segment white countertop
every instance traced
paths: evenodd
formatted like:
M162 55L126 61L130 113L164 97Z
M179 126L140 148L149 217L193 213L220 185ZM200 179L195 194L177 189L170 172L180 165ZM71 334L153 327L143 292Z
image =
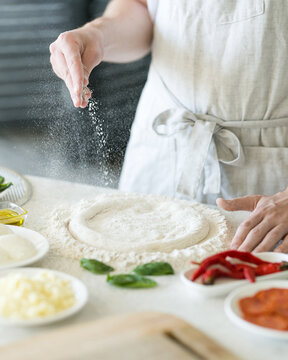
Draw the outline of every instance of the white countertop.
M185 320L206 333L243 360L262 360L269 359L286 360L288 355L288 342L263 338L235 327L226 316L223 309L224 298L204 299L191 294L182 283L178 275L156 278L159 285L156 289L137 290L114 288L108 285L105 280L105 276L96 276L80 268L78 261L56 256L51 250L47 257L33 266L42 267L63 271L77 277L85 283L89 290L89 301L86 307L77 315L69 319L53 325L36 328L14 328L0 327L0 345L4 345L29 336L57 328L82 322L94 320L106 316L136 311L151 310L164 312L173 314ZM82 199L88 199L109 190L82 184L72 183L37 177L28 177L34 188L33 198L24 206L28 211L28 219L25 227L38 231L46 218L38 214L48 213L59 204L73 204ZM244 213L236 213L231 215L227 214L228 219L236 226L248 215Z

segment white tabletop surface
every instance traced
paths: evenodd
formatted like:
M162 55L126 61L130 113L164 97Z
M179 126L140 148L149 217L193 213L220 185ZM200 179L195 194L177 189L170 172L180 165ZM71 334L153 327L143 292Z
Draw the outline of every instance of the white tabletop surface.
M178 275L156 278L159 285L156 289L137 290L114 288L105 283L105 276L94 275L80 268L79 261L58 257L51 250L47 257L34 266L63 271L77 277L85 283L89 290L89 301L87 305L80 313L69 319L53 325L36 328L12 328L0 327L0 346L4 345L29 336L42 333L47 331L65 326L98 319L107 316L137 311L151 310L164 312L173 314L185 320L201 330L234 353L241 359L258 360L272 359L283 360L288 358L288 342L268 339L246 332L232 324L223 311L224 297L220 298L204 299L191 294L182 283ZM37 177L27 177L32 183L34 191L32 199L25 206L29 214L25 227L38 231L45 220L43 214L48 213L59 204L73 204L82 199L88 199L109 190L82 184L78 184ZM227 215L228 219L235 225L241 222L248 215L244 213L237 213L232 215Z

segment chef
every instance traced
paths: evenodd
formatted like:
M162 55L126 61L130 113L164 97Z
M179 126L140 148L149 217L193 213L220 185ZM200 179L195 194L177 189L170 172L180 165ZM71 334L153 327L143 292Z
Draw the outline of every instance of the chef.
M56 74L64 80L70 92L75 107L85 108L92 93L87 87L90 73L101 61L118 62L135 61L152 50L152 60L147 80L138 107L130 138L120 181L120 190L147 193L154 193L193 199L206 203L216 203L227 211L247 210L251 212L249 218L241 224L231 244L232 248L247 251L269 251L288 252L288 16L288 0L112 0L103 16L75 30L62 33L50 47L52 65Z

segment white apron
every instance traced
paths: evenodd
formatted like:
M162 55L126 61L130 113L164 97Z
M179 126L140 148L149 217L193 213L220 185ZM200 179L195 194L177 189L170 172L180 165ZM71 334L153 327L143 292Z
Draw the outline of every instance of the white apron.
M213 204L217 197L231 198L251 194L272 194L282 190L288 185L288 0L147 0L154 20L154 39L152 49L152 60L148 78L139 103L126 154L119 187L124 191L159 194L186 197Z

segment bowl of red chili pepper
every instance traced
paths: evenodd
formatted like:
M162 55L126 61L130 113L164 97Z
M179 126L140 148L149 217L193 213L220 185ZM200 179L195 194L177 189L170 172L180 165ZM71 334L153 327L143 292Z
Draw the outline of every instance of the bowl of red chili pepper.
M228 250L211 256L205 259L200 263L193 262L191 269L181 272L181 280L196 294L201 295L206 297L226 295L234 289L250 282L252 283L265 280L278 279L288 279L288 254L270 252L260 253L256 255L248 252L243 252L235 250Z
M244 329L259 335L288 340L288 280L271 280L248 285L247 285L233 291L225 300L225 313L234 324Z

